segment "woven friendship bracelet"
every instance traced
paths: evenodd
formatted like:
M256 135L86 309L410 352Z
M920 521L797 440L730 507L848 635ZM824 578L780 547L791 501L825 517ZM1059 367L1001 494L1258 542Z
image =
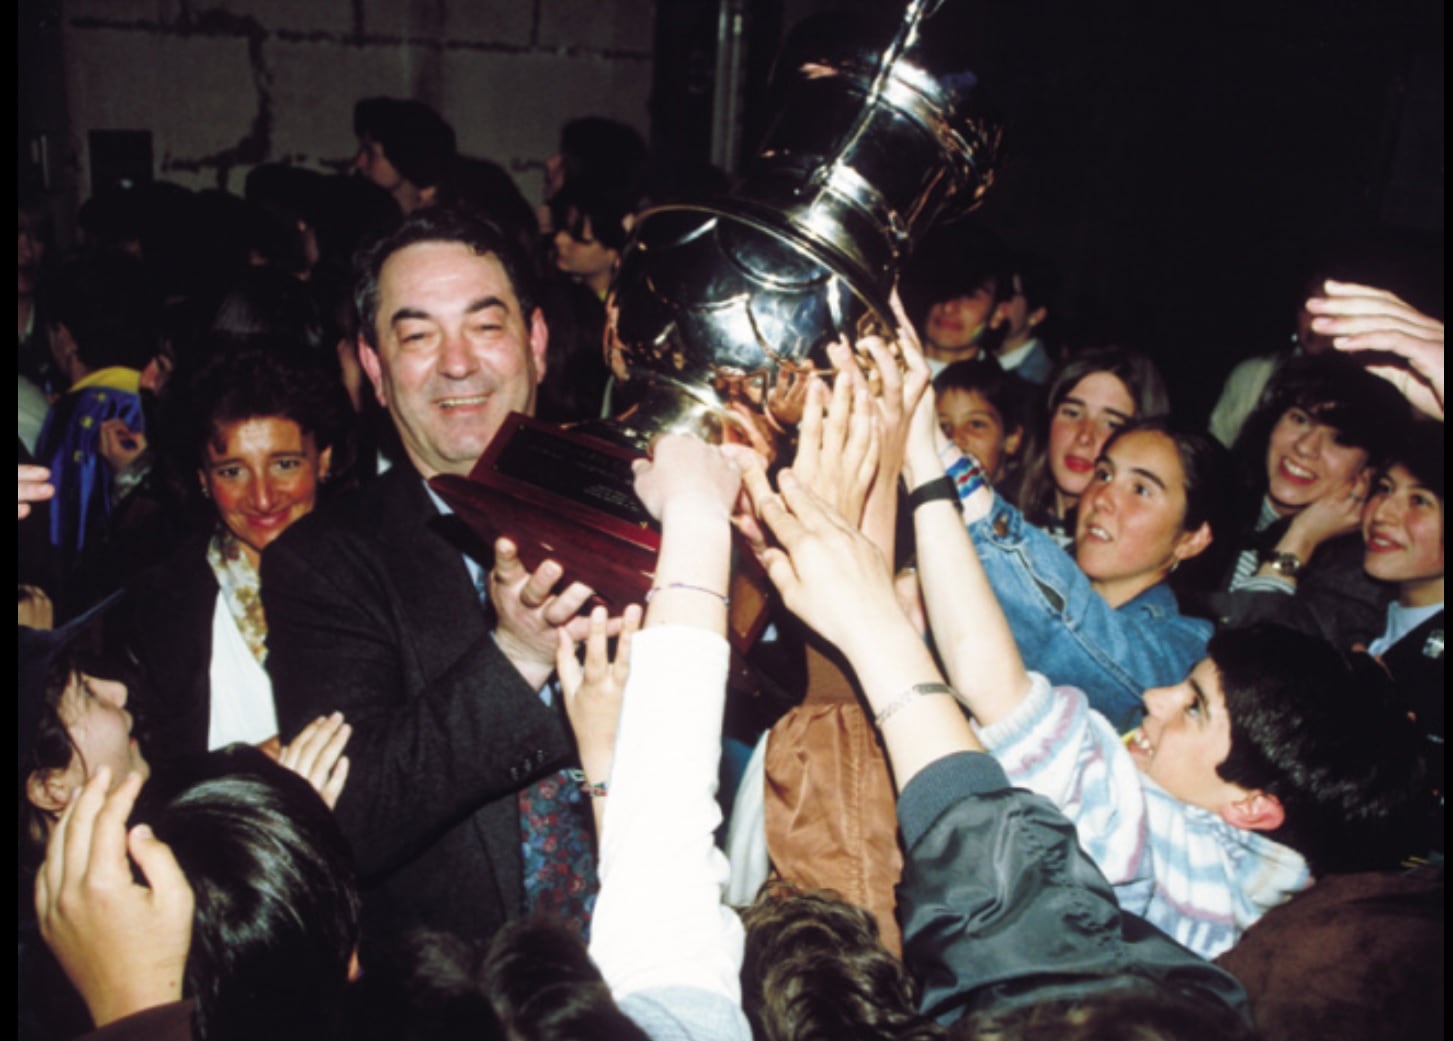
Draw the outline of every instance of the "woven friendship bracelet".
M972 455L964 455L947 466L947 475L953 482L957 489L959 500L965 500L980 488L986 485L987 477L981 464Z
M730 602L729 597L709 588L682 582L670 582L663 585L652 587L645 596L645 602L649 604L659 592L671 590L685 590L700 593L717 599L724 605L729 606Z
M935 694L942 694L954 697L956 692L944 683L920 683L909 688L885 706L875 717L875 725L880 728L892 716L918 697Z
M572 768L565 771L572 782L576 783L581 793L591 798L602 798L608 796L607 782L591 783L582 769Z

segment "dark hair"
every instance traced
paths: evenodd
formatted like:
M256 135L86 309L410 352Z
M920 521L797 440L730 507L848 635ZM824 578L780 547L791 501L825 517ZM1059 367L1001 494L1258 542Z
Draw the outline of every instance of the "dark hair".
M506 1041L508 1036L477 978L482 955L479 945L451 933L420 929L410 932L398 943L381 946L370 953L368 971L349 988L347 1036L352 1041Z
M972 359L953 362L940 371L933 381L934 394L940 395L950 390L979 393L998 414L1006 435L1027 427L1032 387L1012 372L1005 372L997 359L984 355Z
M354 131L357 138L367 137L380 144L389 161L405 179L422 188L436 185L456 152L456 141L454 129L432 108L418 100L373 97L359 100L354 107Z
M1290 409L1301 409L1317 421L1336 429L1339 443L1366 450L1370 465L1378 465L1392 446L1401 442L1410 421L1410 409L1405 400L1390 384L1366 371L1354 358L1336 352L1291 358L1275 372L1233 447L1250 497L1258 502L1266 487L1266 455L1273 429Z
M1009 298L1012 292L1012 266L1008 249L997 236L975 224L955 224L932 233L917 247L905 267L904 277L906 300L910 314L919 317L933 304L972 294L986 286L991 290L996 304Z
M492 222L474 214L444 206L430 206L414 212L388 234L363 249L356 260L355 303L360 322L360 331L367 343L374 348L378 347L376 323L379 300L379 282L383 266L392 255L410 246L426 242L458 242L481 256L494 256L502 266L520 305L521 314L527 325L536 306L536 294L529 266L507 234Z
M339 446L345 437L352 412L340 382L322 363L296 353L289 341L254 339L240 343L214 340L214 353L190 378L182 401L187 412L179 449L187 455L190 468L202 467L207 444L216 442L224 425L254 418L278 416L295 422L303 433L313 437L318 450Z
M510 922L494 936L477 976L510 1037L546 1041L646 1041L647 1035L616 1006L610 991L578 935L562 923L547 918L533 917Z
M510 235L523 255L531 256L537 250L540 231L536 213L508 172L498 164L486 159L456 155L447 166L437 186L435 204L470 211L482 218L493 222Z
M1434 493L1440 500L1444 499L1446 474L1444 467L1444 423L1430 420L1420 420L1409 424L1402 441L1389 449L1383 461L1384 472L1398 465L1405 467L1421 485Z
M1228 1007L1173 990L1170 986L1122 985L1072 998L1017 1002L1009 1006L997 1005L965 1017L950 1028L948 1035L954 1041L1250 1041L1255 1035L1246 1022Z
M1011 259L1010 268L1013 276L1018 279L1020 291L1025 298L1028 311L1032 312L1041 307L1050 309L1059 288L1059 277L1047 259L1036 254L1025 252L1015 252Z
M585 226L589 222L591 235L606 248L619 252L623 250L628 236L623 222L635 209L627 199L612 195L586 182L577 181L569 183L553 197L550 203L553 227L558 231L564 231L577 241L585 241Z
M251 267L237 276L221 299L212 319L210 332L238 338L265 336L293 339L306 353L321 354L325 345L322 319L317 301L309 285L274 267Z
M1281 626L1263 624L1217 632L1206 651L1218 671L1231 729L1230 751L1216 773L1228 782L1274 795L1285 809L1285 823L1269 836L1303 854L1315 875L1380 869L1394 866L1416 849L1420 821L1426 820L1424 763L1417 728L1393 703L1387 681L1374 666L1353 666L1325 641Z
M72 255L47 271L38 288L40 311L52 325L63 325L74 339L80 361L91 371L119 365L141 371L158 351L159 299L144 265L133 256L115 250L104 249Z
M882 945L875 920L868 912L827 891L801 891L784 882L768 882L741 916L747 933L742 969L742 1005L758 1041L786 1041L798 1038L890 1037L904 1041L927 1041L943 1037L942 1028L918 1012L916 987L903 962Z
M584 181L607 193L626 199L633 207L644 195L649 163L649 153L645 141L636 130L618 121L598 116L588 116L569 120L561 129L559 145L564 168L565 185Z
M1034 430L1031 447L1024 454L1024 476L1018 507L1034 522L1054 515L1055 488L1048 447L1048 428L1057 409L1084 378L1102 372L1115 376L1125 387L1136 406L1134 418L1156 418L1170 413L1170 402L1163 378L1154 363L1144 355L1118 347L1101 347L1086 350L1072 356L1060 365L1048 385L1041 430Z
M306 781L251 747L238 745L197 758L186 770L148 782L136 815L171 849L195 894L193 934L185 971L185 991L197 1001L195 1020L199 1036L207 1041L224 1038L309 1038L330 1036L338 1027L350 960L359 936L359 903L351 852L330 810Z

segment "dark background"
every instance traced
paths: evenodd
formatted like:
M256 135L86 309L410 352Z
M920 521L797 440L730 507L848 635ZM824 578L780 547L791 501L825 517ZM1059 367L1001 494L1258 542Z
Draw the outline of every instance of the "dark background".
M1443 8L1438 2L1380 3L1369 0L1268 0L1214 3L1041 0L989 3L948 0L930 25L962 42L966 66L978 71L1004 118L1006 151L996 182L975 217L1017 246L1048 256L1060 272L1062 331L1081 342L1119 342L1153 354L1171 379L1179 411L1195 416L1208 410L1226 372L1239 358L1284 347L1309 264L1331 253L1365 278L1395 287L1420 306L1442 317L1443 139ZM658 5L652 144L662 153L705 156L717 4L685 0ZM783 31L803 16L837 4L746 2L749 74L742 122L745 157L766 125L766 77Z

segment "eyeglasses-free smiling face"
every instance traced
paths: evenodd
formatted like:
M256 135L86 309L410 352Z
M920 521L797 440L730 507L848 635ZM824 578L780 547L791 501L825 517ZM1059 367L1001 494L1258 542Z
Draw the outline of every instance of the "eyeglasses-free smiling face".
M1201 661L1181 684L1147 690L1143 696L1146 714L1139 729L1127 738L1126 745L1138 768L1169 794L1190 805L1220 813L1246 796L1246 790L1221 778L1215 769L1228 758L1231 748L1231 726L1218 670L1209 658Z
M1075 558L1098 592L1113 606L1119 606L1161 580L1177 562L1200 553L1212 541L1209 526L1203 524L1193 532L1183 530L1187 506L1184 469L1173 439L1157 430L1138 430L1126 433L1113 442L1096 463L1091 482L1078 503Z
M1399 584L1399 600L1406 607L1425 606L1442 602L1444 598L1444 519L1442 498L1422 484L1405 466L1394 465L1374 483L1363 517L1362 531L1365 545L1364 568L1372 577Z
M1269 498L1278 515L1287 516L1329 495L1342 493L1347 483L1365 467L1368 458L1365 450L1341 443L1337 429L1319 421L1307 410L1295 407L1289 409L1280 417L1270 436L1266 460Z
M1049 433L1049 461L1055 488L1071 507L1090 483L1096 462L1106 441L1114 431L1135 418L1136 404L1127 387L1117 376L1107 372L1093 372L1080 379L1058 405L1051 418Z
M426 478L444 473L467 475L511 411L533 412L536 388L545 371L547 332L541 312L524 315L508 274L493 254L477 254L463 242L426 240L402 248L387 258L380 273L375 348L360 342L359 358L381 402L389 411L413 466Z
M940 428L963 451L978 459L992 482L1002 478L1009 457L1018 451L1023 432L1018 429L1006 433L1000 412L978 390L966 390L961 387L950 387L937 394L936 405Z
M312 435L304 433L297 422L281 416L265 416L222 424L205 447L201 480L222 521L240 543L244 555L256 568L263 550L297 520L311 512L316 505L319 480L327 474L332 448L319 451Z

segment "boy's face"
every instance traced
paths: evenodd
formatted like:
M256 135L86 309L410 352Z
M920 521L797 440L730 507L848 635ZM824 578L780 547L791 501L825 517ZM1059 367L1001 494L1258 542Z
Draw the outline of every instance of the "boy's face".
M1138 767L1168 793L1186 803L1220 814L1247 796L1246 790L1221 778L1215 770L1230 754L1231 730L1218 670L1208 657L1197 664L1185 681L1174 686L1150 689L1143 696L1147 713L1138 731L1130 735L1126 745Z

